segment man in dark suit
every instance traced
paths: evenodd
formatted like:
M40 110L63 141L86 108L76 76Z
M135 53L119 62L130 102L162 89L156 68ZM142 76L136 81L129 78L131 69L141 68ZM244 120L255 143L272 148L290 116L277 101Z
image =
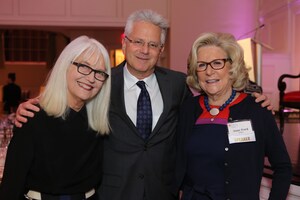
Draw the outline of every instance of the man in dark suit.
M113 69L110 120L112 131L105 144L104 157L104 169L103 180L100 189L100 199L117 199L140 200L145 199L154 200L159 199L163 200L174 199L169 189L174 174L175 148L175 130L177 122L178 108L188 92L185 86L185 78L183 74L171 71L163 68L155 67L154 75L157 79L156 88L159 88L162 98L163 103L163 108L156 104L152 104L153 109L157 109L163 112L157 116L156 125L153 125L153 129L151 134L147 140L142 139L138 132L134 122L127 113L128 107L126 107L126 95L124 95L124 87L126 87L124 80L124 70L124 65L129 64L125 62Z
M177 121L178 109L186 96L191 94L185 83L185 74L156 66L158 60L160 55L163 51L168 25L165 19L155 12L148 10L138 11L129 16L125 29L125 36L122 42L122 47L126 60L117 67L112 69L112 92L111 97L110 120L112 131L105 143L104 158L103 180L99 190L100 200L172 200L176 198L171 192L171 185L174 175L175 149L175 132ZM149 93L151 101L153 115L151 135L145 140L140 135L136 126L136 119L137 101L140 91L139 87L135 83L141 80L145 81L147 89Z

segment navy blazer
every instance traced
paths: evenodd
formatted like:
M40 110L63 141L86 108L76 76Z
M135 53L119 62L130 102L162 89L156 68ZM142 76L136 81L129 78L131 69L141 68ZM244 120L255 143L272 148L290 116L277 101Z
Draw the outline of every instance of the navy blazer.
M175 135L178 118L179 108L182 103L187 96L192 95L186 84L186 74L155 66L155 73L162 96L164 108L162 113L147 142L140 137L134 124L126 113L124 98L124 81L123 70L125 63L124 61L122 64L112 69L112 87L110 113L110 120L112 131L104 143L104 153L103 180L98 192L101 200L142 200L146 196L147 200L172 200L176 198L171 191L171 186L174 179L175 153Z

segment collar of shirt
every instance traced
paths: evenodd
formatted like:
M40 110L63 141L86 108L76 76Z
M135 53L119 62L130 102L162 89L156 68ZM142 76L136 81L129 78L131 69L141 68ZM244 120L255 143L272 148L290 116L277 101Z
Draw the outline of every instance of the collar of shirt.
M134 76L128 71L127 64L125 64L124 69L124 86L126 90L130 89L134 87L138 88L138 93L140 92L139 88L136 84L136 83L141 80L138 79ZM153 90L154 86L155 86L156 82L155 74L153 72L153 74L149 76L142 80L146 83L146 85L148 92L152 90Z

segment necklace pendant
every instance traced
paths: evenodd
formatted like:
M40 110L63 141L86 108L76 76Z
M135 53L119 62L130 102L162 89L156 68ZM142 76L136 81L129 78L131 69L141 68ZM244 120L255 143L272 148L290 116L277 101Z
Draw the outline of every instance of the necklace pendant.
M209 111L212 116L215 116L219 114L219 109L217 108L213 108Z

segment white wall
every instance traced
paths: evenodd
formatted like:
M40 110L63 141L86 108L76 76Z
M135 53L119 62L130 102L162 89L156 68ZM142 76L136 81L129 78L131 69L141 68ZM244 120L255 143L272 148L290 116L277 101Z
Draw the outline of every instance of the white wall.
M85 27L89 26L96 27L118 27L123 26L126 19L129 14L136 9L147 8L155 10L169 19L169 0L107 0L42 0L0 0L0 25L31 25L65 26L81 26Z
M171 68L185 72L186 70L187 57L193 42L200 33L212 31L217 32L226 32L234 34L238 38L256 27L258 18L257 0L228 0L224 1L216 0L186 0L184 1L172 1L171 8L171 20L170 43L170 55L171 59L170 64ZM252 37L253 33L243 36L244 37Z
M295 75L300 73L300 62L299 58L300 50L299 46L300 44L299 36L300 32L300 0L263 0L260 5L260 18L263 23L266 24L265 28L260 31L259 40L262 41L272 47L272 50L265 50L263 54L262 84L264 91L270 98L276 110L278 110L279 104L279 92L277 86L278 79L283 74L293 74ZM287 91L300 90L300 83L299 79L287 79Z

